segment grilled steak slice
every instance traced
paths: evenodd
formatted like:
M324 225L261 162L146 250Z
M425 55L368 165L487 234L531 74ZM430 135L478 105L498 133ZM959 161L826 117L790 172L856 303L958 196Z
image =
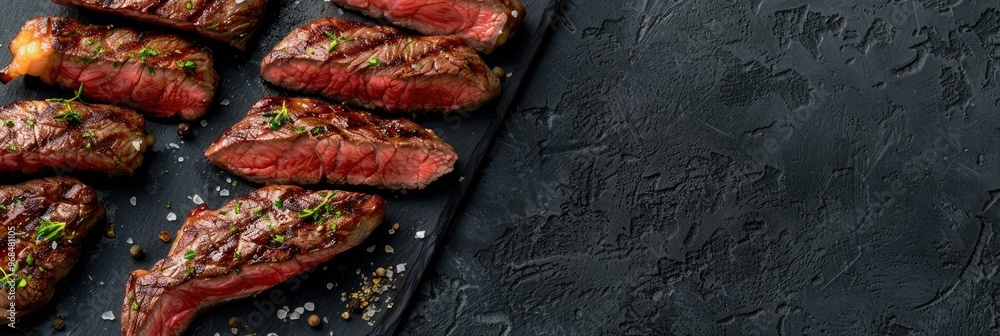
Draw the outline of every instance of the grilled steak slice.
M133 270L128 280L121 313L123 335L180 335L198 312L215 304L248 296L276 285L289 278L327 261L336 255L361 243L383 219L386 205L380 196L341 191L309 191L293 186L268 186L232 201L217 210L209 210L204 204L192 211L178 233L167 257L159 261L149 270Z
M453 169L458 156L453 148L432 132L407 119L380 119L369 113L354 111L342 105L334 106L310 99L264 98L255 104L244 119L225 132L206 152L206 157L216 165L254 182L272 184L292 183L301 184L315 184L324 181L336 184L367 185L391 189L407 189L422 188Z
M427 35L456 35L465 39L477 50L488 54L507 41L517 30L524 16L524 8L520 0L333 0L333 2L347 8L357 10L367 15L378 18L384 18L396 25L412 29Z
M126 28L113 29L109 27L91 26L69 18L48 17L29 20L9 46L14 56L13 62L0 72L0 81L6 83L22 75L38 76L43 82L73 89L83 86L83 95L95 101L127 106L137 109L150 117L167 118L177 115L186 120L195 120L205 113L213 98L219 78L213 67L212 55L187 41L173 35L154 33L142 33Z
M175 0L51 0L55 3L78 6L101 12L120 15L142 21L146 21L180 30L196 32L202 36L227 43L243 51L248 41L252 36L258 25L266 7L267 0L219 1Z
M409 35L391 27L375 26L333 18L324 18L296 29L281 42L264 59L261 66L263 78L279 87L314 94L370 109L381 109L393 112L418 112L462 110L471 111L496 97L500 91L499 80L470 46L463 40L454 36L421 36Z
M13 303L8 295L0 295L0 305L6 309L13 306L17 316L23 316L44 306L54 294L56 282L65 277L77 261L81 242L91 228L104 217L104 210L92 188L72 178L60 177L30 181L16 186L0 186L0 233L9 241L5 245L14 252L13 262L9 264L5 253L4 262L0 264L0 284L6 293L14 287Z
M31 174L54 169L92 170L114 175L130 175L143 163L143 153L155 140L154 136L145 132L145 121L139 114L131 110L108 105L87 105L76 102L22 101L0 107L0 172L19 172Z

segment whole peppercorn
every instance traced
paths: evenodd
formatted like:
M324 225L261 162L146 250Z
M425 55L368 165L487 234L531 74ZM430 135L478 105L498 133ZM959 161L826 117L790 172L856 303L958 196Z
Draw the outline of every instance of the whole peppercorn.
M165 243L170 242L171 238L171 234L166 231L161 231L158 236L159 239Z
M144 252L141 247L137 244L135 244L130 247L129 252L132 257L136 259L140 259L144 258Z
M179 123L178 126L177 130L178 134L181 138L186 138L190 137L192 133L190 125L187 123Z
M231 317L228 321L228 325L233 328L236 328L240 326L240 322L239 318L235 317Z
M311 327L317 327L320 325L321 321L320 317L318 315L314 314L309 317L307 321L308 323Z
M60 314L57 314L55 319L52 324L53 329L57 331L62 331L65 327L65 322Z

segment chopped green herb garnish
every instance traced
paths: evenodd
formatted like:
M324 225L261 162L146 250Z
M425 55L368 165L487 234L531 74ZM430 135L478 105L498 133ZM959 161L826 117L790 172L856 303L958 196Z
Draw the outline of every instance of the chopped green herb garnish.
M150 47L145 47L145 48L141 50L138 54L141 61L146 61L153 57L158 56L159 52L154 49Z
M287 122L291 122L292 120L289 115L289 112L287 108L287 105L284 101L280 110L264 114L265 117L270 118L269 124L269 128L275 131L281 128Z
M230 184L234 187L238 186L237 185L237 181L234 181Z
M185 70L192 75L195 74L196 67L196 63L193 61L188 60L186 61L178 61L177 63L178 67L183 69Z
M230 232L235 232L237 229L235 225L231 225L229 229Z
M14 121L7 121L5 124L5 126L11 128L15 127L15 125Z
M263 208L259 208L261 209L258 209L254 211L254 215L259 216L262 214L263 214L264 209Z
M235 260L236 259L240 259L241 257L241 253L238 251L236 251L234 255Z
M17 146L12 144L7 147L8 151L12 152L16 152L18 151L18 147Z
M323 133L327 132L327 128L324 126L319 126L311 129L309 132L312 136L316 136L322 133Z
M208 29L215 29L217 28L219 24L218 23L214 23L206 27Z
M381 61L377 58L373 58L369 60L368 61L367 63L368 67L375 67L380 65L381 63Z
M283 209L283 201L279 199L280 200L276 200L274 204L277 209Z
M27 119L26 118L25 123L30 126L34 126L35 124L35 120L33 119Z
M96 138L96 133L92 130L88 130L84 132L82 136L84 138Z
M91 39L87 39L86 42L87 45L93 45L95 42Z
M137 302L132 302L131 307L131 308L133 311L137 311L139 310L139 306L138 306Z
M58 222L47 219L41 219L40 224L36 231L36 239L39 239L43 241L57 240L62 237L66 224L65 222Z
M193 9L193 3L191 1L187 1L189 2L186 2L185 7L186 9L191 10Z
M29 254L27 258L26 259L27 264L30 265L34 265L34 258L33 254Z
M414 40L412 37L408 37L407 40L407 44L412 44Z
M240 214L241 210L242 201L238 201L234 208L234 212L237 214Z
M190 260L194 258L196 254L197 253L193 250L189 249L185 252L184 257L185 260Z
M274 229L273 225L268 225L268 230L270 231L274 231Z
M222 210L224 211L220 211L219 214L222 215L227 215L228 213L229 212Z
M51 98L46 101L53 102L64 103L66 107L64 112L57 114L52 117L55 119L64 120L70 123L75 123L79 124L83 122L82 116L73 110L71 103L72 102L80 99L83 88L82 83L79 88L74 91L75 95L72 99L56 98Z
M170 209L171 207L171 202L168 201L166 204L166 208Z
M339 218L340 217L342 216L341 210L340 212L339 210L335 212L335 216Z
M324 198L324 199L319 205L315 207L310 209L306 209L299 213L299 218L304 219L308 218L314 221L320 219L320 212L326 205L334 195L334 192L329 192Z
M275 235L274 238L275 241L279 243L283 243L285 239L285 236L283 235Z
M296 128L294 131L296 134L301 135L308 133L309 132L304 129L302 129Z

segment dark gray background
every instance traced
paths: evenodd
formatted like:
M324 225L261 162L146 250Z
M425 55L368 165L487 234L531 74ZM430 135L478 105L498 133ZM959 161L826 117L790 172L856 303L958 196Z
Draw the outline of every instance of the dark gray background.
M486 165L401 330L406 335L521 335L808 334L975 335L1000 333L997 219L1000 118L996 118L1000 92L1000 4L981 0L784 1L762 0L631 0L627 1L566 1L545 48L493 147Z

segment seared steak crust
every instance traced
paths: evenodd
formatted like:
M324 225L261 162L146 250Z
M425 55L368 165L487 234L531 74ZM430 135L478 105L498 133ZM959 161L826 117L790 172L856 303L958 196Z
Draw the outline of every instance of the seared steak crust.
M356 111L342 105L329 105L314 99L264 98L255 104L244 119L225 132L206 152L206 157L216 165L254 182L272 184L292 183L301 184L315 184L324 181L336 184L367 185L390 189L421 189L452 169L458 157L453 148L432 132L407 119L381 119L369 113Z
M132 107L150 117L167 118L178 115L185 120L196 120L206 112L214 96L219 79L210 53L177 36L158 33L141 33L132 29L86 25L74 19L54 17L46 17L29 20L9 46L14 58L11 64L0 72L0 81L6 83L22 75L38 76L46 84L57 84L65 88L76 89L82 86L84 96L95 101Z
M143 153L156 139L145 131L145 122L139 114L132 110L106 105L87 105L76 102L22 101L0 107L0 168L0 172L18 172L29 174L56 169L92 170L114 175L130 175L143 163Z
M463 38L478 51L488 54L507 41L516 31L525 15L524 8L520 0L333 0L333 2L347 8L357 10L367 15L378 18L384 18L396 25L412 29L427 35L456 35Z
M129 277L121 311L123 335L180 335L198 312L220 302L242 298L264 290L326 261L363 241L382 220L385 213L385 203L380 196L341 191L309 191L293 186L268 186L232 201L217 210L211 210L203 205L192 211L178 233L167 257L157 262L149 271L135 270Z
M17 316L23 316L44 306L54 294L56 282L67 275L78 259L80 244L88 232L104 215L104 210L92 188L72 178L59 177L31 181L13 186L0 186L0 234L6 238L12 232L15 263L13 268L6 262L0 263L2 271L0 284L6 293L10 286L16 287L13 301ZM0 296L0 305L6 310L11 304L7 294Z
M333 18L324 18L295 29L264 58L261 67L261 75L268 82L287 89L321 95L330 99L370 109L381 109L392 112L472 111L500 94L500 81L471 47L463 39L453 36L421 36L411 35L391 27L370 25Z
M142 21L146 21L180 30L195 32L205 37L231 44L240 50L244 50L248 41L252 36L258 25L266 7L267 0L219 1L203 0L51 0L55 3L78 6L101 12L120 15Z

